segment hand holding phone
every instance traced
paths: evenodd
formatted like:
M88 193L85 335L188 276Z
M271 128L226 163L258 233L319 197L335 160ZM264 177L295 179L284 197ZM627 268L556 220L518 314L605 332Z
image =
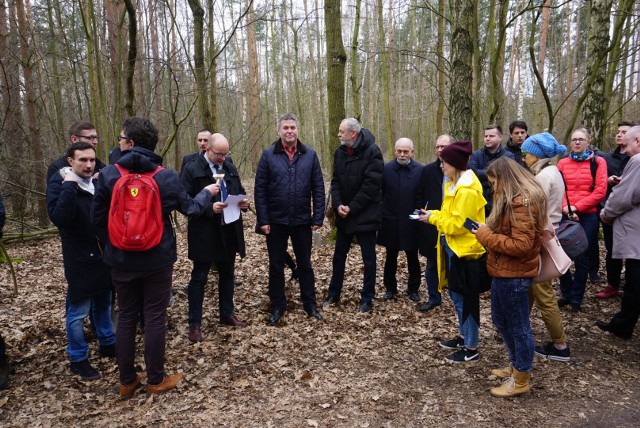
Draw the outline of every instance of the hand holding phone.
M478 229L479 228L479 224L469 218L467 218L464 223L464 227L473 232L473 231Z

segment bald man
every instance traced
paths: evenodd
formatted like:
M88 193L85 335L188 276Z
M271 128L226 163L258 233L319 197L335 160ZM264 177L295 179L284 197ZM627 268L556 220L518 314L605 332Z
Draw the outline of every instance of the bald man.
M225 223L222 214L227 205L224 201L228 195L246 194L235 166L226 159L229 152L229 142L221 133L211 134L204 156L199 156L185 167L181 177L182 182L189 195L194 195L209 184L216 183L216 178L223 174L220 184L220 193L211 199L212 204L202 216L188 218L188 258L193 261L193 268L188 286L189 321L189 332L188 337L191 342L199 342L203 340L201 329L204 290L212 262L216 264L219 276L219 319L221 324L236 327L243 327L247 325L233 314L234 275L236 252L245 257L245 245L243 231L242 216L232 223ZM245 211L250 204L247 198L238 206Z
M383 205L383 223L377 237L377 243L386 248L383 283L386 290L383 300L390 300L395 299L398 292L398 286L396 277L399 252L404 251L406 256L409 274L407 289L407 294L410 300L417 302L421 299L418 292L421 280L421 274L418 253L418 243L419 227L418 222L408 217L414 212L416 190L418 186L422 168L421 164L413 160L414 150L414 145L412 140L408 138L399 138L395 144L395 159L384 166L382 189Z

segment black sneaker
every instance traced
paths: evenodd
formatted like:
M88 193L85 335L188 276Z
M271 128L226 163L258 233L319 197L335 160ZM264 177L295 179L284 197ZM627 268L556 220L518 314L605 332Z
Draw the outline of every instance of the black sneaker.
M100 373L95 370L89 363L88 359L78 362L70 362L70 368L71 372L80 376L82 380L89 381L96 380L101 377Z
M548 342L544 347L540 346L535 346L535 354L541 357L556 361L567 362L570 360L570 351L569 347L562 350L558 349L552 342Z
M454 350L462 348L464 348L464 340L461 336L456 336L456 337L450 340L442 341L439 342L439 346L445 349L450 349Z
M476 350L470 350L465 347L461 347L463 348L444 358L446 361L454 363L462 363L478 361L479 359L479 352Z

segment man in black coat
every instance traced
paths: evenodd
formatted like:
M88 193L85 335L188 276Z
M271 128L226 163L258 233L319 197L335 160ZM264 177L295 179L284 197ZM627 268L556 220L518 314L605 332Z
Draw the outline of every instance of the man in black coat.
M409 217L414 212L416 188L419 184L422 165L413 159L414 149L413 141L407 138L400 138L395 144L395 159L384 166L382 191L383 203L383 222L377 238L378 244L386 248L386 257L384 267L384 277L383 281L386 291L384 295L384 300L395 299L398 291L398 286L396 277L399 251L404 251L406 255L409 275L407 290L407 294L412 301L418 302L420 297L418 292L421 280L418 252L418 232L419 222Z
M287 256L288 239L291 239L297 263L297 272L299 279L301 298L305 312L311 317L322 321L322 315L317 311L314 272L311 264L312 232L322 227L325 211L325 199L324 182L318 156L313 149L302 144L298 138L298 120L292 113L286 113L278 119L278 133L280 138L262 153L257 169L254 190L258 229L266 235L269 258L269 296L271 304L271 315L267 324L276 326L286 309L287 302L285 293L284 266Z
M205 128L198 131L196 139L196 143L198 151L184 156L182 162L180 171L182 175L182 173L185 169L186 166L195 160L199 157L203 157L206 152L212 132Z
M112 328L111 313L111 290L107 268L102 259L102 250L104 243L104 235L91 222L90 210L95 189L92 177L96 160L94 147L86 142L73 143L67 153L68 166L62 169L52 176L48 184L46 194L48 213L51 220L59 229L61 240L65 276L68 282L66 328L68 342L67 353L71 362L70 369L84 380L100 379L100 374L88 363L89 347L84 337L83 327L85 319L91 312L102 356L115 357L115 335Z
M89 122L81 121L73 122L68 131L68 136L71 144L82 142L90 143L93 147L95 151L98 143L98 136L94 125ZM61 169L68 166L66 151L62 156L57 159L48 166L47 171L46 179L48 183L52 176ZM96 173L106 166L103 162L96 158L94 174Z
M360 246L364 265L364 277L359 309L360 313L371 311L375 294L376 266L376 255L375 251L376 233L382 223L382 177L384 165L382 154L375 142L375 137L354 118L348 118L341 121L338 136L341 142L334 155L334 169L330 188L332 208L336 214L337 235L333 258L333 272L327 295L323 302L324 307L339 302L343 284L346 259L354 237Z
M236 253L245 256L242 216L228 224L224 222L223 211L227 206L224 201L228 195L246 195L236 167L225 159L229 152L229 143L222 134L211 134L204 156L200 156L186 166L181 177L182 184L189 195L194 196L207 186L216 182L216 178L220 178L220 193L212 199L212 204L202 216L190 217L188 223L188 256L193 262L193 268L188 286L189 316L189 340L193 342L202 341L201 325L204 290L212 262L216 264L219 275L219 319L221 324L244 328L247 324L236 317L233 312L234 276ZM246 198L237 206L244 210L248 209L250 202ZM219 174L224 177L213 177Z
M442 168L441 151L455 140L449 135L440 135L436 141L435 148L437 159L433 162L422 167L420 182L416 192L416 208L429 209L441 209L443 197L443 182L444 176ZM441 294L438 290L439 283L438 279L437 258L436 248L438 236L436 226L419 222L419 252L426 257L425 277L428 293L428 301L418 309L422 312L428 312L441 304Z

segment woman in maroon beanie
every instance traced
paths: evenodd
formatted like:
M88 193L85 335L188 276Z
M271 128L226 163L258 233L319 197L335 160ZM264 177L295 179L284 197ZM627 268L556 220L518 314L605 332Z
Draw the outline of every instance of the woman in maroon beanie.
M479 318L479 298L481 273L485 270L483 257L485 249L465 225L468 219L477 223L484 223L486 201L482 194L482 185L473 171L466 167L472 151L472 143L468 141L460 141L449 145L441 152L442 166L445 176L443 202L440 210L423 210L419 220L437 227L440 238L437 245L439 290L448 285L450 294L456 310L459 324L459 335L452 339L438 342L442 348L457 351L446 357L447 362L464 363L478 360Z

